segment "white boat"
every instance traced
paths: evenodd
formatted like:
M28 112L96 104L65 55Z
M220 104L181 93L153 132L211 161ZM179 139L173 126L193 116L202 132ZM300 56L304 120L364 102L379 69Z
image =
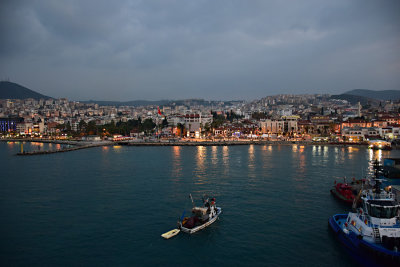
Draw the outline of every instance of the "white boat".
M393 149L391 147L391 143L383 140L371 140L369 141L368 142L368 148L373 149L389 150Z
M192 207L192 216L184 218L178 222L178 228L183 232L191 234L205 228L215 222L221 213L222 209L216 206L215 198L210 199L203 196L203 201L204 207ZM193 199L192 202L193 204Z
M161 235L163 238L168 239L169 239L174 236L178 234L179 234L180 230L178 229L174 229L172 230L167 232Z

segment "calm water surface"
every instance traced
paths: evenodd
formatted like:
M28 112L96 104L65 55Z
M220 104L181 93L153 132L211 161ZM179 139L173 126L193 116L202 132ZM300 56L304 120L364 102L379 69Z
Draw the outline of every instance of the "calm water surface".
M64 153L26 157L14 156L20 150L20 143L4 143L0 144L1 173L0 178L0 266L152 266L186 265L263 266L355 266L328 228L327 218L336 213L348 212L349 208L338 202L330 195L329 190L335 180L341 180L344 176L360 178L371 171L370 159L389 157L400 157L400 151L372 151L358 147L280 145L276 146L186 147L100 147ZM220 220L204 230L190 236L182 233L170 240L163 240L159 235L176 227L176 222L184 210L190 211L191 203L188 197L190 192L198 205L204 192L216 197L223 210ZM25 144L26 150L36 150L38 144ZM41 149L51 148L46 143Z

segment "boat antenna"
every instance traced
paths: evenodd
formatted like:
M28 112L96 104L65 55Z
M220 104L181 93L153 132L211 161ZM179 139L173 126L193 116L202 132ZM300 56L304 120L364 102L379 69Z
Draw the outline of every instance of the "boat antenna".
M195 205L191 194L189 194L189 196L191 200L193 207L195 207Z

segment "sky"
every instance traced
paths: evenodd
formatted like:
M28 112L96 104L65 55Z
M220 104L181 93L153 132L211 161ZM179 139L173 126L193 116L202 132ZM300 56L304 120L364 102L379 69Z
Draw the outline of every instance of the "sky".
M58 98L65 97L71 100L110 100L119 101L202 98L209 100L251 100L278 94L307 94L320 93L339 94L353 89L400 90L400 0L306 0L302 1L244 0L240 1L210 0L145 0L141 1L77 0L62 1L46 0L1 0L0 8L0 79L14 82L46 95Z

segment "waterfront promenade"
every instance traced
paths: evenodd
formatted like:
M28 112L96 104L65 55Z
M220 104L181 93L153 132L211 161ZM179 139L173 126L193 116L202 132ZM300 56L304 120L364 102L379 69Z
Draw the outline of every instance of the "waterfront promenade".
M68 145L68 146L57 150L35 151L25 151L16 154L21 156L50 154L55 153L67 152L94 147L118 145L125 146L233 146L256 145L310 145L327 145L350 146L366 146L366 143L342 143L324 142L304 141L276 140L182 140L178 141L166 140L146 140L108 141L85 141L61 140L39 139L0 139L0 141L7 142L33 142L50 143Z

